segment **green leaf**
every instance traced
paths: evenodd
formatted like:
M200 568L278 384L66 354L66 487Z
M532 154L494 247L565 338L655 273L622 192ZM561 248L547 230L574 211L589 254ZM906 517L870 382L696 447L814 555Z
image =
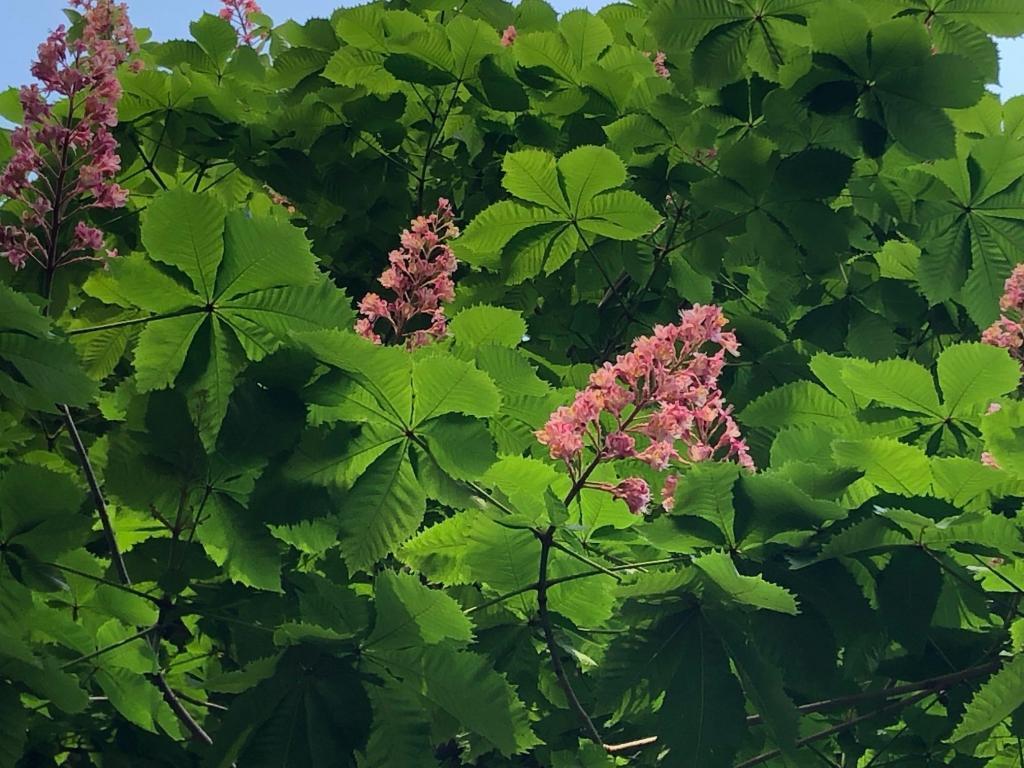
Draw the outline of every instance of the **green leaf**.
M517 197L538 204L563 214L568 214L568 206L559 184L554 157L549 153L540 150L528 149L506 154L501 165L504 172L503 187Z
M939 355L937 368L939 383L943 396L945 413L952 418L962 418L980 413L993 401L1014 391L1021 382L1021 370L1016 361L1002 349L979 343L967 343L949 346Z
M502 458L489 469L484 478L484 482L499 489L506 495L513 506L529 520L536 521L546 518L548 510L545 498L549 490L559 477L553 467L539 460L518 456L507 456Z
M845 367L842 373L842 380L855 394L882 404L929 416L942 417L943 410L938 401L934 383L930 373L919 364L906 360L892 359L874 363L861 362Z
M209 13L204 13L199 20L190 23L190 31L206 53L221 67L227 62L229 56L238 46L238 36L231 24L226 20Z
M443 592L423 585L415 575L384 571L375 580L374 593L377 620L364 647L382 650L392 650L417 647L424 643L431 645L450 640L462 644L469 643L473 638L473 626L457 602Z
M15 547L42 561L52 560L58 555L79 546L91 527L90 517L78 513L85 495L68 476L43 467L29 464L16 464L7 468L0 478L0 539L5 547Z
M203 304L201 298L177 281L162 272L140 254L133 254L110 262L108 270L93 272L83 286L85 292L105 303L127 308L140 308L153 313L161 314Z
M429 723L423 713L425 702L419 693L410 687L390 681L384 686L371 686L368 691L373 710L373 722L365 752L365 768L389 768L397 763L405 768L436 768L437 762L435 758Z
M74 405L85 405L95 395L96 385L81 371L73 346L50 336L50 323L28 299L5 285L0 283L0 359L4 360L0 368L0 393L17 403L40 410L53 411L56 402Z
M580 228L586 231L619 240L633 240L648 234L656 228L661 221L661 216L648 202L635 193L627 190L616 190L596 197L583 204L578 210Z
M414 364L412 377L414 397L411 426L417 427L426 421L448 413L459 413L470 416L484 417L496 414L501 402L500 395L491 378L471 364L446 355L435 355L418 361Z
M581 9L567 12L560 18L559 29L568 46L572 58L577 68L581 69L598 60L601 55L613 42L612 32L600 17L593 15L590 11Z
M262 522L255 518L243 507L219 493L212 493L206 501L198 531L198 538L206 552L215 563L222 568L231 580L253 588L281 592L281 557L279 545Z
M1012 400L1004 400L999 410L984 416L981 420L981 427L986 449L993 455L1000 467L1020 479L1024 479L1024 403Z
M190 278L196 292L209 302L213 298L216 275L224 253L224 211L216 199L206 195L191 193L179 188L163 193L150 202L143 215L142 242L151 258L177 268Z
M207 318L207 313L196 313L183 316L159 319L149 322L140 334L133 361L138 391L145 392L167 388L173 383L183 366L193 339Z
M956 741L992 728L1004 720L1024 703L1024 656L1016 656L1010 660L981 686L968 704L950 740Z
M347 563L352 570L366 570L413 535L422 521L426 503L423 491L416 480L408 460L405 444L390 447L360 476L346 496L339 523L341 527L340 547Z
M735 512L733 505L733 488L739 471L736 465L725 463L704 462L695 465L681 477L675 495L674 514L693 515L704 519L715 525L721 532L727 544L731 546L735 543L735 534L734 530Z
M683 49L691 49L713 30L721 26L750 18L743 8L727 0L677 0L656 7L650 18L651 28L659 32L659 37L667 47Z
M425 698L471 732L475 733L506 757L521 752L538 743L530 727L527 711L515 690L504 677L493 670L490 662L482 656L466 651L459 651L447 646L433 646L389 654L384 661L397 674L411 682L415 680Z
M505 347L516 348L522 341L527 329L521 312L508 308L484 305L479 305L462 310L452 320L449 327L452 334L460 347L477 348L491 343Z
M0 734L0 768L14 768L22 756L26 740L29 722L29 712L21 705L20 696L14 686L8 683L0 684L0 719L4 724L3 730Z
M561 221L562 217L546 208L526 205L508 200L493 204L475 216L454 246L461 256L463 248L482 255L497 254L513 237L526 228ZM469 263L474 263L471 257Z
M739 574L730 556L722 552L711 552L693 559L693 565L701 570L706 578L706 584L714 587L719 599L729 608L734 604L748 605L757 608L795 615L799 612L796 599L790 592L757 576L747 576ZM705 597L709 596L705 587Z
M664 701L658 713L658 733L674 755L706 768L731 768L745 724L744 698L740 687L729 666L729 659L714 632L700 613L683 619L687 623L674 641L678 657L683 661L677 665L675 673L666 685Z
M307 286L314 282L317 275L316 263L309 242L300 229L278 219L249 216L239 210L228 215L225 224L223 262L217 276L214 296L230 298L241 296L255 290L286 286Z
M892 637L913 653L921 652L928 640L928 630L938 603L943 577L941 567L925 552L915 549L901 549L893 554L892 558L877 579L877 597L881 616L886 627Z
M202 442L208 452L212 452L228 409L229 399L235 386L236 378L245 366L245 357L241 348L231 333L219 321L208 325L210 332L210 343L204 369L197 379L187 388L186 396L189 410Z
M749 404L739 415L741 423L754 427L762 427L776 431L785 427L814 426L820 424L832 424L837 427L850 419L851 413L848 407L841 401L816 384L804 380L785 384L761 396Z
M321 279L312 285L301 287L287 286L258 291L224 301L218 305L218 315L231 324L250 360L258 360L278 348L291 333L300 333L323 329L338 329L351 327L354 312L345 294L326 279Z
M570 210L573 214L581 215L581 210L600 193L623 186L626 179L626 171L621 159L610 149L585 144L561 156L556 163L564 187Z
M762 717L767 732L786 758L792 758L798 733L799 715L791 699L786 695L779 669L765 658L755 632L751 632L749 625L737 619L734 615L717 612L706 612L705 614L732 660L746 694Z
M858 441L839 441L833 444L833 456L839 465L855 467L864 471L866 479L885 491L911 496L928 493L931 486L931 474L928 459L922 450L890 438L879 437Z
M433 419L422 427L421 433L426 440L431 456L447 475L460 480L475 480L481 478L495 460L493 437L483 422L475 419L455 417Z

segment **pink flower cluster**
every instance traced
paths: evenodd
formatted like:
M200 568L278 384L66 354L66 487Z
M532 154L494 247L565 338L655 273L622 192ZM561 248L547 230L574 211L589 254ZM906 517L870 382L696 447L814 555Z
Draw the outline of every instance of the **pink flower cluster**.
M19 93L25 122L11 133L11 143L15 153L0 176L0 194L23 203L22 225L0 227L0 250L17 270L31 258L49 271L69 262L96 258L95 253L103 244L102 232L79 219L67 232L69 221L89 208L116 208L124 206L128 192L112 181L120 167L117 144L110 131L118 122L117 105L122 93L116 70L138 49L125 5L106 0L71 0L71 5L83 13L82 33L72 41L61 25L38 47L38 57L30 70L40 83L23 87ZM54 100L63 100L60 110L52 108Z
M514 25L510 25L502 32L500 43L503 47L510 47L515 41L518 33L516 28Z
M259 37L256 33L256 24L252 17L263 12L256 0L221 0L223 6L219 12L219 16L233 25L240 41L247 45L251 44Z
M718 384L727 353L737 356L739 345L734 333L722 330L727 321L719 307L697 305L681 312L678 324L656 326L652 336L636 338L630 351L591 374L587 388L577 393L571 405L558 408L535 434L552 458L564 461L574 482L611 493L625 501L633 513L644 513L652 496L646 481L637 477L627 478L616 485L589 482L586 477L599 462L614 459L640 459L658 472L673 466L713 460L734 460L744 468L753 469L753 462ZM678 477L669 474L662 489L662 505L669 510ZM584 462L585 447L592 458Z
M447 333L447 320L443 305L454 299L454 284L452 276L458 264L448 242L459 235L451 205L447 199L439 198L436 212L417 217L401 235L401 247L389 253L390 265L379 278L380 285L394 293L395 298L389 301L372 292L365 295L358 307L360 315L355 327L356 332L378 344L384 343L375 328L381 320L394 341L404 341L409 348L419 347ZM424 329L410 329L410 323L421 316L430 324Z
M1004 293L1000 301L1001 314L999 319L983 332L981 339L983 343L1004 348L1024 366L1024 263L1017 265L1004 285Z
M652 53L644 50L643 55L652 59L654 70L658 76L666 79L671 77L671 73L667 66L667 57L665 51L659 51Z

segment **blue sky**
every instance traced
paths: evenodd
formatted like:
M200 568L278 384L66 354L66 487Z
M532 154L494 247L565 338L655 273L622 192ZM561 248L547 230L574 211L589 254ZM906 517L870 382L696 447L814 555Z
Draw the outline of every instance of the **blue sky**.
M29 80L28 68L36 46L49 30L63 19L61 11L67 5L66 0L28 0L19 2L5 2L3 43L0 47L0 90L7 85L20 84ZM158 40L187 36L189 22L205 11L215 12L220 5L218 0L130 0L129 5L136 25L150 27ZM1001 41L1002 75L1002 93L1004 97L1024 94L1024 38ZM327 14L345 0L262 0L263 10L275 19L298 18ZM583 5L599 8L602 0L555 0L554 5L562 10Z

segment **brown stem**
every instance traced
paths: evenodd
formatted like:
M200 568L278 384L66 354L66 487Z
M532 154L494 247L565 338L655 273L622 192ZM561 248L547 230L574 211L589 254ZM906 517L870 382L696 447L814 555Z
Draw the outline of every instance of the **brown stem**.
M655 736L650 736L623 743L615 744L608 744L604 745L605 751L610 754L626 751L650 745L656 743L659 737Z
M551 536L553 532L549 530L548 536L541 536L541 550L537 591L538 615L556 677L571 708L583 724L589 738L595 743L603 747L604 743L598 730L577 696L565 671L556 641L547 604L547 593L548 589L547 570L551 546Z
M121 553L117 545L116 539L106 503L82 440L67 405L59 405L82 470L88 484L107 542L113 564L120 580L126 586L131 586L131 581Z

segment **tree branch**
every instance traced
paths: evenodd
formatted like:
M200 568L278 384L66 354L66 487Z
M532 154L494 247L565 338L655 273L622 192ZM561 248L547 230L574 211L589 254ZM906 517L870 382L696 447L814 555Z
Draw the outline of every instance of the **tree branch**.
M600 734L586 710L580 702L564 669L555 637L547 604L547 595L548 589L547 572L553 532L550 528L548 534L541 538L541 551L537 588L538 617L543 630L544 636L556 677L566 697L570 707L583 724L589 738L595 743L604 747L604 743Z
M132 583L116 540L116 536L110 520L108 509L94 470L69 409L66 405L58 405L64 416L83 473L85 476L93 497L94 504L106 537L112 561L120 579L126 587L131 587ZM213 743L212 739L187 710L170 687L162 673L158 672L152 677L172 710L194 737L209 745ZM151 637L153 648L157 651L159 634ZM155 630L151 628L146 630L147 635Z

